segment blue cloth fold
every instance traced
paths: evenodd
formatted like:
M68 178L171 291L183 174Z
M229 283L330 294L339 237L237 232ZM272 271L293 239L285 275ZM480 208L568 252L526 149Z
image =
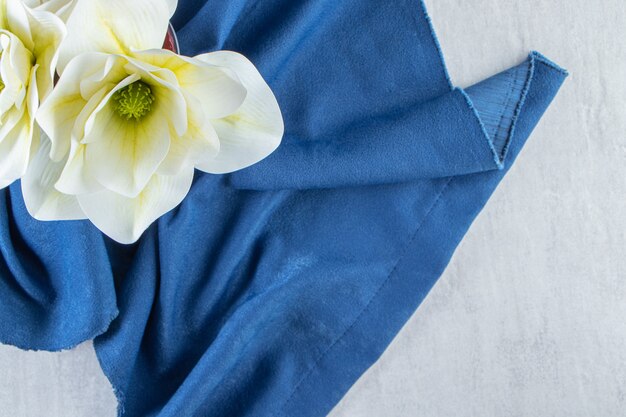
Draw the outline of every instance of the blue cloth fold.
M286 131L285 143L269 159L240 172L220 176L197 173L192 190L183 203L151 226L138 243L126 247L110 241L87 222L39 223L28 216L17 183L0 193L0 341L28 349L61 350L93 337L98 358L117 395L122 417L325 416L355 381L377 359L438 279L465 233L513 162L566 76L566 72L536 52L523 63L465 90L452 88L423 3L415 0L384 1L362 0L329 1L181 0L174 22L184 54L193 55L218 49L242 51L257 65L274 90L284 112Z

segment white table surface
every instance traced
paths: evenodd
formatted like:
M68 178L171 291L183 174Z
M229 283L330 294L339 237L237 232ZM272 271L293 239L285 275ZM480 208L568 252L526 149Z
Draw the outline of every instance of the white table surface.
M529 50L537 49L569 70L571 75L513 167L460 246L444 276L379 361L356 384L332 413L331 417L499 417L503 416L626 417L626 0L426 0L454 83L464 87L522 61ZM9 346L0 346L0 417L115 417L116 402L106 378L101 373L90 342L64 353L22 352Z

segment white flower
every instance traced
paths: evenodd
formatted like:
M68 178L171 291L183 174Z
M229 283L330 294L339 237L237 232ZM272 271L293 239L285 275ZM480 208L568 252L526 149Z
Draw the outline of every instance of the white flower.
M35 123L35 116L40 102L52 89L56 62L59 46L65 34L63 22L52 13L42 10L33 10L20 0L0 0L0 188L4 188L24 175L32 155L39 146L39 131Z
M244 168L266 157L280 144L284 128L279 107L270 89L252 63L238 53L223 51L187 58L161 49L171 11L171 3L157 0L135 0L129 9L128 2L119 0L78 0L67 23L70 34L62 47L60 62L63 72L55 89L39 110L38 121L50 139L50 159L44 155L35 159L23 187L27 207L36 218L50 220L88 218L107 235L121 243L133 243L153 221L179 204L189 191L195 168L210 173L225 173ZM106 16L92 17L99 10L106 10ZM94 22L108 22L107 28L99 27ZM98 7L103 1L107 7Z

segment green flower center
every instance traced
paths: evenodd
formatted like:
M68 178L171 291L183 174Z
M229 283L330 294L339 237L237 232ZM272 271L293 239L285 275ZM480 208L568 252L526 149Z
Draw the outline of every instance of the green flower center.
M134 119L138 121L151 112L155 98L149 85L139 80L115 92L112 98L114 108L119 115L127 120Z

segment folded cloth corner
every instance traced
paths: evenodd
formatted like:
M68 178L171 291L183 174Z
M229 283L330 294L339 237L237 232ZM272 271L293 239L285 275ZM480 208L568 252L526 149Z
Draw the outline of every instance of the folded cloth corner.
M523 112L534 112L525 106L526 95L531 87L537 65L546 65L554 69L557 80L564 71L537 52L532 52L523 63L487 79L467 89L454 88L437 97L418 102L410 102L358 120L346 120L342 125L320 133L319 137L304 139L288 132L285 143L272 155L258 164L228 176L229 183L236 188L257 190L329 188L401 183L427 179L465 175L503 168L507 162L508 147L515 135L517 122ZM539 118L525 122L535 124ZM524 142L526 138L521 136L518 141Z

